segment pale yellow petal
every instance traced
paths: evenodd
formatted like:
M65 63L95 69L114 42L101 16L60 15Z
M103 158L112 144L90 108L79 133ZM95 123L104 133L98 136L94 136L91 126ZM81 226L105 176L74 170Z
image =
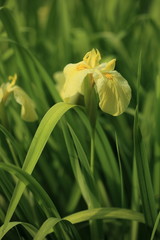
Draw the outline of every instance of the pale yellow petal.
M101 71L104 72L113 71L115 67L116 61L116 59L112 59L112 60L106 63L104 63L100 64L97 68Z
M38 117L35 110L35 105L31 98L20 88L20 87L16 86L12 88L13 94L14 92L14 97L17 103L19 103L21 106L21 116L23 120L30 122L32 122L38 119Z
M8 86L8 92L9 90L9 89L13 87L14 86L15 86L17 79L17 75L15 72L14 76L10 76L8 77L9 81L11 81Z
M2 101L3 97L3 92L1 87L0 89L0 103Z
M116 61L116 59L113 59L107 63L105 69L107 71L113 71L115 67Z
M8 90L8 87L9 83L3 83L0 88L0 102L6 103L4 102L6 102L8 97L10 93Z
M91 72L86 66L84 62L80 62L80 63L73 64L69 64L64 68L64 72L65 80L64 86L61 93L63 99L67 99L79 93L83 94L82 93L82 84L84 79L87 74Z
M86 53L83 59L84 62L91 68L92 68L96 67L99 63L100 59L101 61L101 56L99 51L97 50L99 49L94 50L96 49L92 49L92 50Z
M77 102L80 96L83 96L78 93L77 93L71 97L66 98L65 97L64 102L72 104L77 104Z
M102 110L103 111L110 114L114 116L117 116L123 113L126 109L127 108L131 98L131 89L128 83L121 75L121 74L116 71L111 71L113 72L108 72L105 76L101 76L101 78L97 78L96 83L97 91L99 95L99 99L100 99L99 105Z

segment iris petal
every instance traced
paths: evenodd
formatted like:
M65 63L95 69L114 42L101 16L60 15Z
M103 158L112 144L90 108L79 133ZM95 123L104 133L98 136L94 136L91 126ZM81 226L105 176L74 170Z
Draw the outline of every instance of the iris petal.
M91 70L87 68L87 67L83 61L82 62L74 64L69 64L64 68L65 82L64 86L61 93L62 97L64 100L74 96L79 93L83 94L82 93L82 85L83 81L87 74L91 72Z
M97 50L99 49L94 50L96 49L92 49L91 51L87 52L83 59L84 62L91 68L92 68L96 67L99 63L100 59L101 61L101 56L99 51Z
M131 97L131 90L129 85L127 81L116 71L114 71L116 59L112 59L112 60L106 63L98 64L101 58L100 54L98 50L93 49L86 54L81 62L74 64L68 64L64 69L65 83L61 93L62 97L64 101L70 102L74 99L80 94L84 95L83 86L83 81L87 74L91 75L91 80L95 85L97 89L99 96L99 101L100 99L99 105L102 110L103 111L112 115L115 116L119 115L124 112L128 105L130 101ZM91 85L94 86L94 84Z
M97 78L96 83L97 91L99 95L99 99L100 99L99 105L102 110L103 111L110 114L114 116L117 116L123 113L126 109L130 101L131 97L131 91L130 87L128 83L121 75L121 74L116 71L112 71L105 74L107 75L102 75L101 77Z
M113 71L115 67L116 59L113 59L107 63L105 67L105 70L108 71Z
M17 103L19 103L21 106L21 116L23 120L30 122L32 122L38 119L38 117L35 111L35 107L34 103L31 99L20 87L16 86L12 88L13 94L14 92L14 97Z
M3 91L1 87L0 89L0 103L2 101L3 97Z
M116 61L116 59L112 59L112 60L106 63L103 63L101 64L96 68L103 72L113 71L115 67Z

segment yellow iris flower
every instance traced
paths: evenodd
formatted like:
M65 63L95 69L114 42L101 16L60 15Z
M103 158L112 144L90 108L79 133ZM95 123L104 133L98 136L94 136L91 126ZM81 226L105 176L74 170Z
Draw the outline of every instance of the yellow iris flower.
M89 74L91 83L94 87L99 96L99 105L101 110L114 116L117 116L123 113L127 108L131 98L131 89L126 79L124 79L120 73L115 70L114 71L116 59L114 59L106 63L99 64L100 59L101 61L101 56L98 50L93 49L86 54L81 62L73 64L68 64L64 69L65 82L63 88L61 92L62 99L66 102L71 103L74 98L80 94L84 95L83 90L83 81L88 74Z
M14 76L10 76L9 78L9 82L5 83L0 86L0 104L5 104L10 94L13 93L16 101L18 103L21 105L21 116L23 120L30 122L32 122L38 119L38 117L35 110L35 105L31 98L17 85L16 86L17 75L15 74Z

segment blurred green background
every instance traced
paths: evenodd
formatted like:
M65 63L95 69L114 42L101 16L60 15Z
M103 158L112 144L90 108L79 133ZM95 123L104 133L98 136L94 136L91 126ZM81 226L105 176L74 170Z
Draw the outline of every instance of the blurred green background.
M104 143L102 150L107 149L111 161L115 161L119 169L117 149L115 138L115 131L117 135L121 166L122 168L120 174L123 179L123 188L120 183L120 178L112 175L112 171L105 169L105 162L100 160L106 158L100 155L100 150L96 152L96 164L100 190L102 195L102 206L123 207L142 211L141 202L137 196L137 176L134 171L134 151L133 131L134 113L138 101L139 104L139 120L146 156L149 166L157 209L160 207L160 103L160 0L154 0L36 0L0 0L0 6L5 8L0 8L0 84L7 81L9 75L18 74L17 84L23 88L35 102L40 121L48 109L55 103L61 101L55 86L54 72L62 71L66 64L81 61L86 52L96 47L101 53L103 61L113 58L117 59L116 68L128 81L132 89L132 98L128 109L123 115L116 118L103 113L99 112L99 121L103 129L104 136L109 140L109 145ZM58 210L63 216L86 208L86 204L77 188L69 161L66 147L60 124L58 124L43 153L33 175L53 199ZM2 162L11 163L21 167L28 148L36 130L38 122L30 124L22 121L19 114L20 108L11 100L6 107L8 118L7 131L11 133L19 148L11 149L5 134L1 132L1 139L0 146L1 154L0 158ZM145 231L142 226L134 231L126 221L123 227L123 221L119 222L115 221L106 227L107 239L130 239L147 239ZM68 113L68 118L88 156L89 152L89 136L86 136L86 130L77 114L73 112L72 118ZM0 178L2 182L1 188L2 208L1 219L2 223L7 208L3 201L9 202L13 191L14 183L7 174L3 173ZM45 220L43 213L37 209L30 217L23 208L14 218L34 223L38 226ZM33 207L26 194L23 200L28 208ZM82 224L79 229L84 227L83 238L88 232L87 227ZM14 160L18 158L18 163Z

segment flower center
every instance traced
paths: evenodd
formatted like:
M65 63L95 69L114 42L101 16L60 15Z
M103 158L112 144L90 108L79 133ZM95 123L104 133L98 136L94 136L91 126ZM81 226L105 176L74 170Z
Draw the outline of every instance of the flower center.
M17 80L17 74L14 74L14 76L10 76L8 77L9 81L11 81L8 87L10 88L14 86Z
M100 54L98 50L93 49L85 55L83 59L83 60L90 68L94 68L98 65L101 58Z
M13 88L11 88L15 85L17 78L17 74L14 74L14 76L9 76L8 79L10 82L4 84L3 83L1 87L3 95L2 102L5 103L9 95Z
M112 74L108 73L107 74L106 72L105 77L107 77L107 79L112 80L113 80L113 78Z
M84 64L79 64L76 69L78 70L82 70L87 69L89 68Z

